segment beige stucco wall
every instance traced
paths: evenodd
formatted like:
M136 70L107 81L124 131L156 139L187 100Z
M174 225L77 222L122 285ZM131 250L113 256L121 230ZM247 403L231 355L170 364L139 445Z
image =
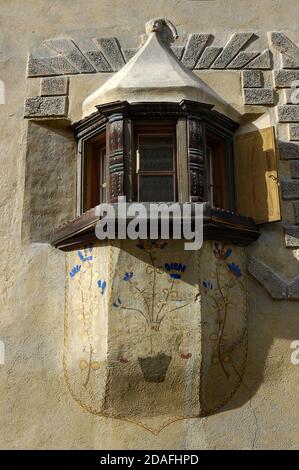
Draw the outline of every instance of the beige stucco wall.
M30 51L37 50L43 40L55 37L117 36L126 47L136 47L149 15L171 18L183 39L192 32L213 32L224 43L234 31L259 31L263 33L261 51L265 46L265 36L268 31L296 30L299 19L298 0L238 0L193 1L153 0L144 1L103 0L62 0L55 2L43 0L1 0L0 59L0 79L4 81L6 103L0 106L1 137L0 142L1 168L1 193L0 208L2 257L0 338L6 346L5 365L0 366L1 413L0 448L74 448L78 449L147 448L189 449L299 448L298 366L291 364L291 341L299 338L299 310L297 301L275 301L248 273L249 301L249 343L247 363L243 384L228 404L210 417L177 421L155 435L126 421L95 416L79 407L67 390L62 367L64 309L65 255L43 243L29 243L31 233L26 223L28 206L28 162L26 158L29 123L23 119L24 99L37 93L38 80L26 80L27 57ZM248 253L258 257L284 278L293 278L298 270L298 250L286 249L281 224L277 224L263 228L260 240L248 249ZM70 94L70 117L72 121L80 119L83 100L108 78L108 74L76 76L72 79ZM241 88L235 74L227 73L225 81L206 71L207 82L242 112ZM73 151L65 142L59 150L68 154ZM60 169L69 167L66 154ZM279 170L287 175L288 168L284 163ZM68 206L64 215L68 218L73 210ZM284 212L287 219L289 209L285 204ZM53 156L50 150L44 163ZM52 181L54 194L57 185ZM61 139L65 131L58 132ZM37 190L34 198L40 197Z

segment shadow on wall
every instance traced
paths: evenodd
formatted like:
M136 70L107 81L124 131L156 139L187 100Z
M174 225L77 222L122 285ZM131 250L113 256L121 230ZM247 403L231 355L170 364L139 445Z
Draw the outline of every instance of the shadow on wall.
M284 338L293 341L296 337L296 331L299 331L299 318L296 314L297 304L293 302L274 302L266 292L252 279L246 275L250 291L248 318L249 333L246 318L241 319L243 306L236 303L239 307L230 312L231 316L222 335L230 344L221 346L221 355L224 359L224 369L214 360L217 355L214 351L215 337L215 330L213 314L209 308L203 307L198 309L200 317L202 358L200 388L201 416L212 415L221 412L238 408L249 402L264 381L264 369L273 341L277 338ZM223 257L232 250L229 261L232 265L237 259L239 247L227 247L211 242L212 250L219 249ZM211 274L217 264L208 266L206 261L214 258L209 255L205 262L205 276ZM197 285L198 279L191 276L183 277L182 281L193 286ZM129 244L123 244L122 249L136 258L136 249L131 249ZM147 256L141 251L137 258L146 262ZM230 341L232 336L236 339L232 349ZM209 289L209 285L205 284L202 290ZM225 273L225 269L220 272L220 277ZM167 272L167 268L162 266L161 269ZM289 358L292 350L288 350ZM186 349L186 356L190 351ZM222 263L222 267L226 265ZM283 312L283 316L279 315Z
M210 330L202 339L203 361L201 380L204 384L202 410L202 416L210 415L238 408L249 402L264 381L264 370L273 342L279 338L287 339L291 342L298 338L299 327L298 303L290 301L274 301L262 286L247 274L249 294L248 327L239 337L235 344L234 359L235 364L233 368L227 367L228 375L223 374L218 364L213 364L213 355L209 355L208 346ZM202 326L210 322L211 312L202 308L200 321ZM226 337L233 333L234 326L228 325L227 330L223 332ZM275 381L279 381L283 370L275 367L276 373ZM232 250L236 252L241 248L233 247L222 247L223 252ZM291 351L289 344L286 351L287 359L291 362ZM137 255L127 247L122 247L135 257ZM191 278L184 278L184 282L190 283ZM292 257L292 252L286 252L286 256ZM280 355L278 358L279 364L283 366ZM196 285L196 280L193 279L192 284ZM212 264L209 270L213 270ZM241 316L241 304L239 313ZM209 289L209 285L204 288Z
M59 120L55 128L55 121L51 121L50 125L46 122L28 122L25 174L25 183L22 228L22 239L26 242L49 242L49 235L54 228L64 222L71 219L75 216L76 202L76 149L74 136L67 128L68 121L64 122Z
M252 279L249 284L250 291L249 308L249 329L248 354L245 372L241 385L237 392L227 404L218 411L221 412L236 409L249 402L251 398L255 395L265 380L265 368L274 341L280 339L289 340L284 347L284 356L277 354L277 357L272 357L271 361L272 365L268 364L269 376L274 387L281 382L282 375L286 381L289 368L297 366L291 364L291 342L299 339L299 328L298 303L290 301L273 301L263 288ZM290 387L288 391L291 397L293 393ZM287 399L287 395L282 398ZM270 388L270 381L268 380Z

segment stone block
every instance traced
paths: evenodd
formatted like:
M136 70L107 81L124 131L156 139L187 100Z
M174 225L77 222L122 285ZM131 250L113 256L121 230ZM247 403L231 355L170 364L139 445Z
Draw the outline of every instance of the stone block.
M105 38L99 38L95 40L99 45L105 57L109 63L113 71L117 71L121 69L125 65L125 61L123 56L121 50L119 43L117 39L113 37L109 37Z
M249 260L248 270L251 275L266 289L273 299L283 299L287 297L287 285L285 281L268 266L256 258L254 257L250 257Z
M90 51L84 52L85 55L92 64L94 68L95 68L97 72L112 72L112 69L107 61L103 55L101 51L97 50L93 51Z
M65 57L61 56L57 56L42 58L34 58L30 56L28 62L28 77L51 76L57 75L74 74L79 74L78 70L74 67L67 61Z
M172 52L173 52L178 59L181 60L182 57L184 52L185 48L184 46L175 45L171 47Z
M207 47L206 47L195 67L195 69L206 69L210 68L210 67L222 50L222 48L220 47L215 47L209 46Z
M79 73L78 69L73 66L63 55L49 58L49 62L56 72L57 75L75 74Z
M291 164L291 174L292 178L299 178L299 161L292 161Z
M299 88L297 87L295 88L289 88L284 90L285 96L286 104L292 104L294 105L299 104Z
M242 73L242 83L244 88L259 88L263 87L263 73L259 70L244 70Z
M286 160L290 160L299 159L299 144L289 142L279 141L278 144L280 159Z
M217 58L212 67L218 69L222 69L227 67L232 60L236 57L239 52L252 37L254 33L235 33L230 39L219 56Z
M299 105L281 105L277 107L278 119L279 122L299 122Z
M299 199L299 181L297 180L284 180L286 181L281 181L281 187L282 195L283 199L287 200L292 199Z
M275 96L274 94L274 90L269 88L247 88L245 89L244 90L244 98L245 104L250 105L273 105L274 103Z
M139 49L140 48L129 48L125 49L122 49L122 53L126 63L130 60L135 56Z
M194 68L208 41L211 37L211 34L191 34L188 38L184 53L182 59L183 64L190 69Z
M40 90L41 96L62 95L66 95L68 94L69 84L69 79L66 77L52 77L48 78L42 78L41 81L40 85Z
M279 70L274 72L275 87L280 88L291 88L294 81L299 81L299 71L297 70Z
M272 68L272 54L270 50L266 49L264 52L257 57L251 61L248 65L245 66L246 69L253 69L268 70Z
M296 202L293 202L294 213L295 217L295 223L298 224L299 224L299 201L294 201Z
M68 98L64 96L53 96L51 97L35 97L27 98L25 104L25 111L24 116L28 118L33 117L62 117L67 116L68 106Z
M228 68L233 69L242 69L246 65L252 60L259 55L259 52L253 52L241 51L233 60L228 66Z
M299 299L299 275L297 275L289 284L287 288L287 296L290 300L294 300Z
M95 72L95 69L83 54L75 43L70 39L51 39L46 41L42 44L52 50L53 50L59 54L62 54L71 65L76 68L79 73L91 73Z
M292 124L290 125L289 126L289 136L290 140L298 141L299 139L299 124Z
M272 32L271 36L272 42L273 45L282 53L294 59L299 61L299 49L284 33L280 32Z
M29 77L48 76L53 75L57 75L56 71L54 70L49 61L48 58L35 58L31 56L30 55L28 61L27 76Z
M285 239L286 247L299 248L299 227L297 226L286 226L284 227Z
M295 59L284 54L282 56L282 67L285 69L295 69L299 68L299 59Z

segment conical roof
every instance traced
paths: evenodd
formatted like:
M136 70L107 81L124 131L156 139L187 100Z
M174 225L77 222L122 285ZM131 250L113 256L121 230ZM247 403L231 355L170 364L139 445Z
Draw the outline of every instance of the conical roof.
M179 102L184 99L198 102L213 105L215 110L228 115L232 115L232 108L193 72L185 67L172 51L170 45L170 32L167 20L158 20L149 21L146 26L148 37L146 42L134 57L120 70L83 102L83 113L85 117L94 112L97 105L104 104L115 101L142 102L142 101Z

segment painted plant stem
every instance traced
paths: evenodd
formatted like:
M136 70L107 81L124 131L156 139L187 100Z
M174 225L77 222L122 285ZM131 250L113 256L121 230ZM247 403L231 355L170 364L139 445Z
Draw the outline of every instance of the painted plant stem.
M92 345L90 343L90 352L89 357L88 370L86 379L84 385L84 386L86 389L89 382L91 370L92 359L93 351Z
M123 276L123 280L129 283L131 289L136 292L143 302L145 308L139 307L141 308L130 307L127 302L124 306L118 296L116 303L114 301L114 306L121 309L138 313L143 317L151 330L158 332L163 321L167 315L173 312L184 308L191 304L190 302L171 308L171 305L166 308L171 295L174 292L176 284L181 278L182 273L184 273L186 268L185 264L174 262L165 264L166 270L169 271L169 276L171 280L170 288L166 288L162 291L164 299L157 298L158 294L158 288L160 276L165 275L165 272L161 266L156 266L154 255L151 248L147 248L145 251L148 256L148 264L146 271L150 279L150 287L142 289L139 285L139 279L132 271L125 272ZM136 276L137 280L132 281L133 276ZM179 300L176 295L174 300ZM150 294L147 292L150 290Z
M220 329L218 344L218 359L222 369L228 379L229 375L229 374L226 369L222 360L221 353L221 349L224 330L227 317L227 296L225 297L222 291L219 278L219 267L220 261L217 262L216 271L216 276L217 286L223 301L224 313L221 325L219 325Z
M85 306L83 291L82 287L80 282L81 291L82 307L82 312L84 327L85 330L88 338L89 346L89 355L88 370L86 379L84 385L86 389L89 381L91 368L92 358L93 353L92 342L90 333L86 318L84 304Z
M150 323L147 317L141 310L134 308L122 306L123 311L124 310L128 310L137 312L141 314L146 321L147 325L150 326Z
M152 265L154 269L153 276L153 286L152 290L151 315L152 323L154 320L154 308L155 296L156 278L156 269L151 251L149 251L150 260Z
M145 296L144 295L143 291L137 286L135 284L134 285L130 279L129 282L132 287L132 288L136 289L138 293L142 296L143 299L148 311L149 316L150 314L150 308L148 304L148 302Z

